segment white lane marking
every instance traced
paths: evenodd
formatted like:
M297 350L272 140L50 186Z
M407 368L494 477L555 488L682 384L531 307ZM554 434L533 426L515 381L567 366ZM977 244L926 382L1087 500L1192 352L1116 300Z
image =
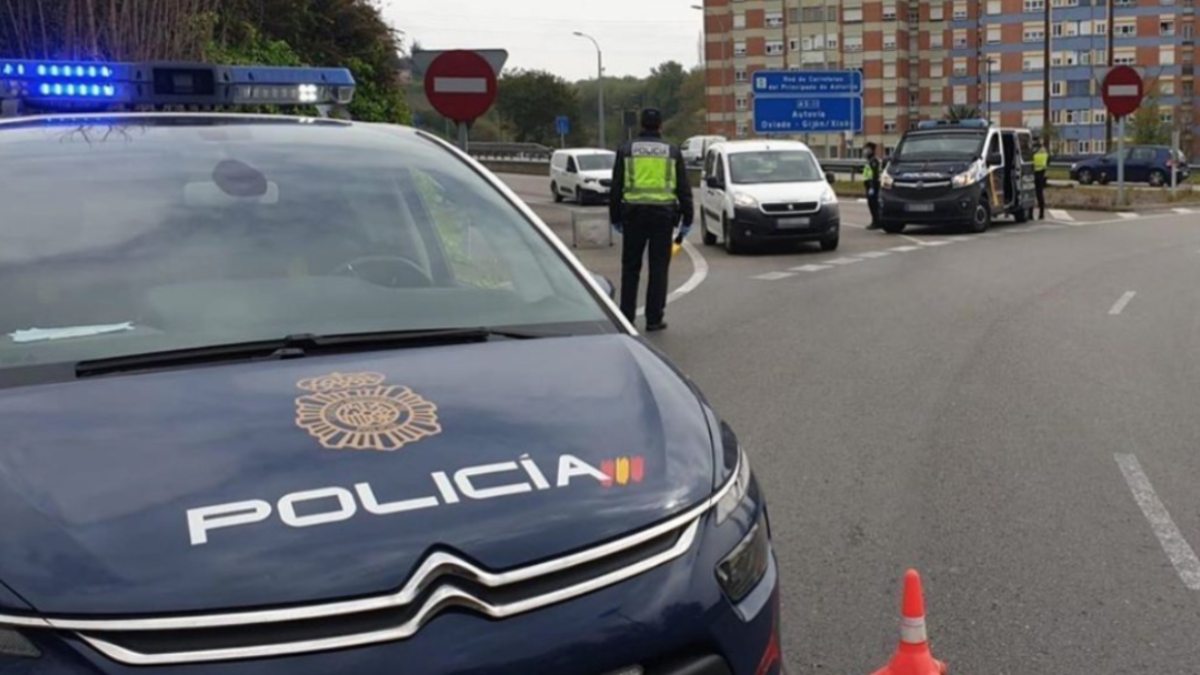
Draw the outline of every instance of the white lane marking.
M901 253L915 251L921 249L921 246L898 246L892 247L887 250Z
M752 278L757 280L774 281L794 276L794 273L784 272L770 272L752 277Z
M684 251L688 254L692 262L693 268L692 274L687 281L669 294L666 303L671 303L693 291L706 279L709 273L709 265L701 253L688 241L684 241L682 246ZM646 307L642 306L637 309L637 316L644 316Z
M1186 215L1194 213L1196 212L1192 209L1188 208L1184 208L1180 208L1176 208L1172 211L1177 214Z
M1164 551L1187 588L1194 591L1200 591L1200 561L1161 502L1134 454L1114 454L1114 458L1120 468L1137 504L1150 524Z
M808 272L810 273L830 269L832 269L832 266L828 265L806 264L806 265L790 268L789 271L794 272Z
M922 241L920 245L930 247L935 247L942 246L954 243L954 240L935 240L933 241Z
M1048 230L1055 230L1062 229L1068 227L1068 224L1049 224L1041 226L1041 229Z
M1071 222L1075 220L1068 211L1059 209L1048 209L1048 212L1052 218L1062 221Z
M891 253L887 251L868 251L857 254L860 258L875 259L885 257L891 255Z
M899 236L904 239L915 244L923 245L923 241L912 236L903 234L897 236Z
M1139 217L1137 213L1123 212L1117 212L1118 217L1122 219L1134 219Z
M487 80L483 78L443 77L434 77L433 90L438 93L477 94L487 94Z
M829 264L836 265L847 265L864 261L860 258L843 257L841 258L823 261Z
M1136 291L1126 291L1116 302L1109 311L1109 315L1119 315L1129 303L1136 295Z

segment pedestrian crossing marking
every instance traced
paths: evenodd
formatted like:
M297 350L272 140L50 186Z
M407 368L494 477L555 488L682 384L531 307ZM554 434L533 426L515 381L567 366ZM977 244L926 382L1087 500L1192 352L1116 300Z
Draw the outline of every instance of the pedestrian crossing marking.
M860 258L841 257L843 258L839 258L826 261L827 263L835 265L847 265L864 261Z
M794 276L794 274L789 272L770 272L752 277L753 279L770 281L779 280Z
M1070 215L1070 213L1065 210L1057 209L1049 209L1048 212L1053 219L1064 221L1075 221L1074 217Z
M886 251L869 251L867 252L859 253L858 256L863 258L874 259L881 258L890 255L890 252Z
M897 252L909 252L918 250L922 247L919 246L904 245L900 246L893 247L887 250Z
M794 272L815 272L830 269L833 267L829 265L806 264L806 265L790 268L789 271Z

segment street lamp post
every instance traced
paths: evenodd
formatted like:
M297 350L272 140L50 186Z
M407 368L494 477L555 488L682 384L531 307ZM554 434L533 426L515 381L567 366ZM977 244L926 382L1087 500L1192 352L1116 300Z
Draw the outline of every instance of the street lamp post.
M591 41L595 47L597 53L598 71L597 81L598 91L598 122L599 126L598 133L599 147L606 148L605 137L605 121L604 98L603 72L602 53L600 46L594 37L585 33L578 31L574 31L573 36L585 38Z

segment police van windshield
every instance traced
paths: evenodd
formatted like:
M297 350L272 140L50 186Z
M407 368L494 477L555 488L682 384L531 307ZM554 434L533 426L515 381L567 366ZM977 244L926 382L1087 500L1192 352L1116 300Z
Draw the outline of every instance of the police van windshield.
M596 153L592 154L579 155L577 158L578 164L581 171L594 171L611 170L615 162L615 153Z
M893 161L968 160L978 157L986 137L984 134L959 133L928 134L908 135L902 140L893 157Z
M541 327L540 333L615 331L606 311L548 240L484 179L441 147L408 131L356 127L335 122L257 121L233 117L162 124L162 118L135 118L115 125L59 122L0 127L0 199L5 214L0 236L0 377L7 366L84 360L309 334L323 335L488 326Z
M825 180L819 166L810 152L802 150L780 151L738 152L729 154L731 182L745 184L807 182Z

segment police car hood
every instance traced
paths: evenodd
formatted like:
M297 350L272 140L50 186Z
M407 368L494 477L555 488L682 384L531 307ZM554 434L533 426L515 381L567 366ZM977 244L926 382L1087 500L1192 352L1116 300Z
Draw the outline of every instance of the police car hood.
M714 447L703 404L683 379L644 344L629 336L609 335L448 346L189 369L0 390L0 514L0 580L39 612L63 615L141 615L238 607L264 607L377 594L399 589L425 555L442 549L496 572L557 556L646 526L703 501L714 487ZM215 527L212 512L254 522Z
M898 158L889 163L888 172L895 180L912 181L947 179L967 171L972 162L960 159L928 160L924 159L908 160Z

